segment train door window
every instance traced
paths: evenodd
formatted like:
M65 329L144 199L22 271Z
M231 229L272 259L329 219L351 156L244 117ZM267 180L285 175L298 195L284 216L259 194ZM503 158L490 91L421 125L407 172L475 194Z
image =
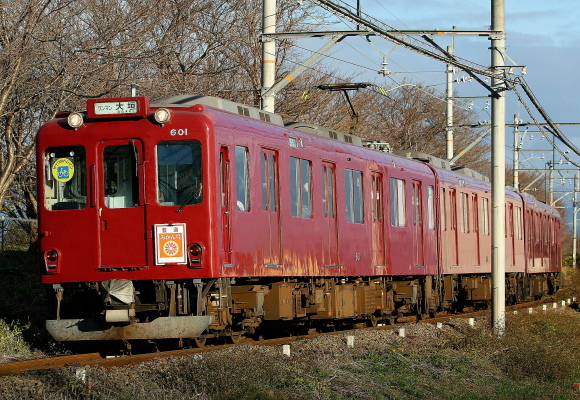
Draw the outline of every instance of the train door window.
M461 220L460 221L461 233L469 233L469 203L468 199L470 194L462 192L460 198L460 216Z
M489 207L489 202L488 198L482 197L481 202L481 233L484 235L489 235L489 210L488 205Z
M312 218L311 185L311 164L309 160L292 157L290 157L290 177L291 181L290 185L291 199L291 210L292 216L307 218Z
M522 211L521 207L516 206L515 209L515 215L514 226L516 238L517 240L521 240L522 238Z
M457 231L457 201L456 190L454 189L450 189L449 193L450 203L450 229L455 231L456 229Z
M413 225L418 226L422 226L422 214L421 210L422 210L421 186L421 182L417 181L413 181L412 185L413 189L412 196L413 221Z
M362 172L357 170L345 169L345 187L346 209L346 218L347 222L358 223L363 223L363 199L362 195L363 191L362 184Z
M86 160L84 147L80 146L65 146L49 148L44 152L44 201L45 207L49 210L57 210L82 209L86 207L87 198L86 191Z
M432 186L428 186L427 189L427 205L428 225L428 229L432 230L435 229L435 222L434 201L435 201L434 196L434 187Z
M250 208L250 188L249 165L248 147L236 146L235 151L236 185L237 207L239 211L248 212Z
M103 154L103 169L105 200L105 206L109 208L130 208L138 205L139 194L138 190L137 159L136 160L137 152L136 147L131 143L129 144L105 146Z
M335 182L334 169L329 165L322 165L322 178L323 176L322 185L322 193L323 209L324 217L335 218L335 196L334 192Z
M164 206L198 204L202 202L202 171L201 146L198 141L192 140L190 141L170 141L160 142L157 146L157 174L158 196L158 203Z
M276 164L275 154L263 152L260 157L261 171L262 197L262 210L277 211L277 187Z
M383 219L382 194L381 192L382 184L382 176L378 173L373 173L371 177L371 192L372 214L372 218L373 222L381 222Z
M446 199L446 192L445 188L441 188L440 204L441 212L441 219L443 227L442 228L445 232L447 229L447 220Z
M479 223L478 208L479 210L478 203L478 198L477 194L473 193L472 202L472 207L471 209L473 213L473 232L478 233L480 229Z
M391 222L392 226L396 226L401 227L406 226L405 197L405 181L401 179L391 178L391 202L392 206L391 213Z

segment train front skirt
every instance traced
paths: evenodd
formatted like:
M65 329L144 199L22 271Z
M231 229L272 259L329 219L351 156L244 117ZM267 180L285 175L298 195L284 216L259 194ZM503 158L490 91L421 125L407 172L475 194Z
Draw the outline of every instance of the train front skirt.
M150 322L144 323L136 323L119 326L112 326L109 324L101 323L93 319L72 319L50 320L46 320L46 328L56 341L105 340L155 339L166 338L194 338L200 336L208 327L213 321L214 316L200 316L160 317Z

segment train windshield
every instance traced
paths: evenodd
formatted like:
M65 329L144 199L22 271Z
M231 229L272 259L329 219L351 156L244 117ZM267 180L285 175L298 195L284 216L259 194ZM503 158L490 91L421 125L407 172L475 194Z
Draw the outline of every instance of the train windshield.
M190 141L170 141L162 142L157 145L158 197L158 203L165 206L178 205L199 204L202 200L202 179L201 146L198 141L192 140Z
M49 210L58 210L81 209L85 208L87 200L86 193L86 172L85 149L81 146L65 146L49 148L44 152L44 179L45 207Z

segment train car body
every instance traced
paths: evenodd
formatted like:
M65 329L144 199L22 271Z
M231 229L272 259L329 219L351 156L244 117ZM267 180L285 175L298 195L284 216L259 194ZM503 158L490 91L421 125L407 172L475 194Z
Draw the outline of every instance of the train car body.
M145 97L89 100L86 113L63 113L40 129L37 140L40 251L42 255L42 282L49 285L54 303L47 327L56 340L76 340L193 338L199 343L209 337L224 336L234 340L242 334L255 332L266 321L294 321L325 324L338 320L375 322L410 314L423 314L491 301L490 185L482 179L416 160L361 147L359 138L333 131L315 134L300 124L285 128L279 116L216 98L200 96L175 96L151 102ZM559 218L556 211L527 196L506 189L506 271L514 300L553 292L560 267Z

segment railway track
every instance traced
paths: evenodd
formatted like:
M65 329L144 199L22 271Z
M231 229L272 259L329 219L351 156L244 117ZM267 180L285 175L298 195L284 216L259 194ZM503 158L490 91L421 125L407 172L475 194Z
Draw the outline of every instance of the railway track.
M481 310L465 313L439 316L419 321L415 318L392 325L370 327L323 333L310 332L306 335L296 336L263 340L242 340L240 343L210 346L201 348L193 348L123 356L118 357L104 358L98 353L90 353L20 361L0 364L0 377L17 374L29 371L72 366L89 366L112 367L139 363L156 359L202 353L243 345L281 345L300 340L308 340L324 335L344 334L350 331L356 331L361 329L380 330L395 329L406 324L415 322L428 323L446 322L453 319L475 317L489 314L491 310ZM506 307L506 310L511 311L536 307L546 303L555 302L554 298L545 299Z

